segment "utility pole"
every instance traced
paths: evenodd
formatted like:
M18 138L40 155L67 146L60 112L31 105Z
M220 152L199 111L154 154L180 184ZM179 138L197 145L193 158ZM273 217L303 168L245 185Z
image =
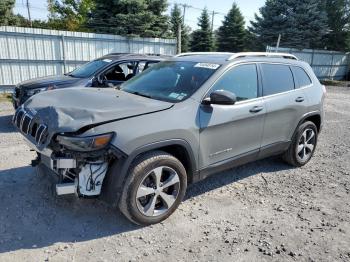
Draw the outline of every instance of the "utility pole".
M26 0L26 5L28 14L28 18L30 23L30 27L32 27L32 23L30 11L30 7L29 0Z
M220 14L214 11L212 11L212 17L211 30L213 34L214 28L214 18L216 14Z
M182 23L180 22L178 23L177 38L177 53L179 54L181 53L182 45L182 26L185 26L185 18L186 10L187 8L191 8L192 6L185 4L178 4L183 7L183 10Z
M178 4L183 7L183 24L185 24L185 19L186 9L192 7L192 6L185 4Z
M281 34L279 34L276 46L276 51L277 53L280 45L281 38Z
M177 54L180 54L181 53L182 39L181 35L182 27L181 29L182 25L181 23L178 23L177 41Z

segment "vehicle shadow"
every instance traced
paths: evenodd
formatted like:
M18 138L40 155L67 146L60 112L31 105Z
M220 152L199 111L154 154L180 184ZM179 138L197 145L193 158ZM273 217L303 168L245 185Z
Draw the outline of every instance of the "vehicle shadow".
M262 182L266 183L270 174L275 176L274 172L292 169L292 167L283 162L279 157L272 157L265 159L254 162L228 170L215 174L201 181L189 186L188 191L187 189L186 199L188 199L216 189L245 179L251 176L255 176L261 174L266 174L266 177L262 178Z
M101 201L94 199L78 199L74 196L60 197L56 197L52 192L49 180L40 178L32 167L23 167L0 171L0 253L14 251L20 249L27 249L47 247L59 242L67 243L74 242L81 242L130 231L137 229L141 227L132 224L121 215L118 211L107 206Z
M81 242L141 229L124 218L120 212L105 205L102 201L94 199L78 199L74 196L66 197L57 197L52 194L50 181L37 174L33 168L28 166L0 171L0 253L14 251L20 249L27 249L47 247L57 243ZM269 159L260 161L217 174L190 186L185 201L201 194L261 173L270 173L290 168L279 160ZM265 174L267 178L269 174Z
M11 133L16 131L13 125L12 124L12 115L2 115L4 116L0 116L0 133Z

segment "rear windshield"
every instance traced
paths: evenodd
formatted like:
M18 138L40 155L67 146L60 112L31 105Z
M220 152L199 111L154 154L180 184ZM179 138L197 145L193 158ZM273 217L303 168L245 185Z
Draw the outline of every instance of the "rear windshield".
M79 67L67 75L74 77L79 78L86 78L92 76L98 71L106 66L112 62L112 60L108 59L102 59L98 60L95 60L85 64L83 66Z
M220 66L219 64L175 61L167 61L156 64L139 75L126 82L121 86L121 90L138 95L169 102L179 102L188 98L202 86L205 81L209 79L212 75Z

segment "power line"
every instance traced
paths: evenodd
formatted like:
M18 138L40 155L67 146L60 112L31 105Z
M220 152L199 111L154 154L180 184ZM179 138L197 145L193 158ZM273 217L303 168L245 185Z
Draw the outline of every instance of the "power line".
M176 2L172 2L171 4L178 4L178 5L183 7L183 23L187 22L196 23L197 21L189 19L186 19L186 13L187 9L191 9L201 11L205 10L205 9L190 5ZM226 14L224 13L213 10L209 10L212 14L212 32L214 29L214 27L218 27L221 25L215 24L215 16L218 15L222 16L226 16ZM28 8L27 3L29 4L29 0L26 0L25 4L22 0L22 3L16 3L16 6L20 8L26 8L28 12ZM32 9L43 10L48 11L48 8L41 7L34 5L30 4L30 6L29 13L31 8ZM111 17L106 19L109 23L110 22L114 20L117 22L116 18ZM246 19L250 20L253 18L251 17L247 17L245 16ZM99 20L99 21L103 22L100 24L104 24L105 20ZM93 21L97 23L98 20ZM31 14L28 14L28 18L29 16Z

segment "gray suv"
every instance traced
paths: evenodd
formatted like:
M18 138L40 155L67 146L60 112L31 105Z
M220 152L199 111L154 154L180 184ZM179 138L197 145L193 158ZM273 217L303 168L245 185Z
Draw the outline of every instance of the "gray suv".
M188 185L220 171L273 155L281 155L287 163L297 167L303 166L311 159L316 147L318 135L322 128L325 88L321 85L308 64L289 54L269 53L186 53L157 64L126 82L119 88L104 88L98 89L74 88L41 93L32 97L16 111L12 120L38 155L31 165L37 166L40 174L48 174L56 180L56 191L58 195L75 194L80 197L90 197L97 196L111 204L119 207L125 216L135 223L143 225L158 223L172 214L182 201Z

